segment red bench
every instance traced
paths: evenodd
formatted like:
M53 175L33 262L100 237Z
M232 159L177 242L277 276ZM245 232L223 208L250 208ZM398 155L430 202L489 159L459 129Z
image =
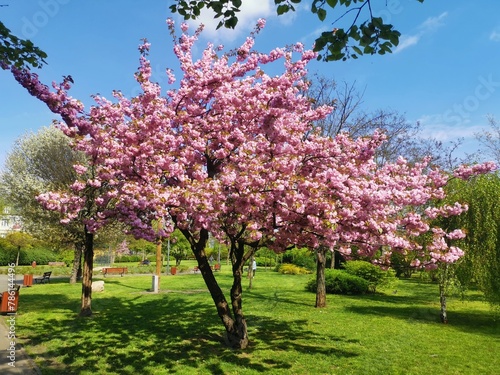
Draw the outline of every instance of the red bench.
M127 273L128 271L127 267L108 267L102 269L102 272L104 276L105 277L110 274L120 274L123 278L124 273Z

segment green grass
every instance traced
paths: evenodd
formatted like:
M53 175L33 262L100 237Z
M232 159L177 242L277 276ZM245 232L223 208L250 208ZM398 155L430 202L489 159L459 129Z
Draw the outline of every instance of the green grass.
M389 290L374 295L354 296L328 296L328 307L321 309L314 308L315 295L303 289L310 275L285 275L259 270L250 291L246 288L248 280L244 279L243 306L249 329L250 345L245 351L232 351L222 344L223 328L200 274L187 274L161 277L161 294L147 293L151 285L151 275L106 277L104 293L94 293L93 304L94 316L90 318L77 318L81 286L68 284L66 279L55 279L51 283L22 289L17 320L17 333L26 349L41 369L43 375L58 374L155 374L426 374L497 374L500 367L500 326L498 318L482 300L480 294L471 294L468 302L450 298L448 306L450 324L439 324L439 302L437 285L410 280L400 281ZM215 276L226 291L231 285L229 266Z

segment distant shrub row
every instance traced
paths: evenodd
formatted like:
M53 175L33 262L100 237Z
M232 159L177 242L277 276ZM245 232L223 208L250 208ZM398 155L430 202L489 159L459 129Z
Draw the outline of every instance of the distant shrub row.
M33 261L41 265L45 265L51 262L58 261L58 255L51 251L46 249L21 249L19 256L19 265L31 265ZM8 250L2 249L0 252L0 266L6 266L16 262L17 254L17 250Z

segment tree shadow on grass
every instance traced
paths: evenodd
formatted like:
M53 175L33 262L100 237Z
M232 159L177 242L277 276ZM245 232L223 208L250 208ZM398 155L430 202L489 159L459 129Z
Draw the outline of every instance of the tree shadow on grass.
M159 368L169 372L184 371L196 373L201 371L224 375L224 363L260 372L270 372L277 369L288 369L292 366L287 359L273 358L254 360L252 354L256 349L273 349L287 351L295 351L312 355L321 354L339 358L357 356L356 352L339 349L347 340L337 337L330 337L318 343L317 333L305 329L306 321L283 321L247 316L247 320L258 324L259 333L244 352L229 350L223 343L222 326L210 301L200 303L200 299L192 296L173 293L153 296L138 293L131 298L106 297L100 296L93 304L96 313L91 318L78 318L75 309L75 301L61 294L26 295L24 302L39 312L47 311L44 319L38 319L32 327L25 326L22 317L18 322L20 331L28 332L23 341L24 346L33 349L44 374L79 374L83 371L112 374L156 374ZM63 341L64 345L52 343Z
M399 306L391 305L358 305L346 307L347 310L362 315L390 316L398 319L428 323L433 323L442 324L440 321L440 311L439 307L425 306L425 304L419 304L407 297L401 297ZM496 337L500 337L500 322L495 317L493 313L489 313L482 311L455 311L448 309L448 325L465 332L472 333L477 333Z

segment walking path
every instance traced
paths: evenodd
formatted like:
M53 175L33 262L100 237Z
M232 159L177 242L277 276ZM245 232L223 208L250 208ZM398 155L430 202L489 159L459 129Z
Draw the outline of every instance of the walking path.
M41 375L40 371L36 366L33 360L29 358L15 336L16 325L16 314L11 315L4 315L0 316L0 375ZM7 290L8 279L7 275L0 275L0 293ZM22 284L19 275L16 279L16 284Z

